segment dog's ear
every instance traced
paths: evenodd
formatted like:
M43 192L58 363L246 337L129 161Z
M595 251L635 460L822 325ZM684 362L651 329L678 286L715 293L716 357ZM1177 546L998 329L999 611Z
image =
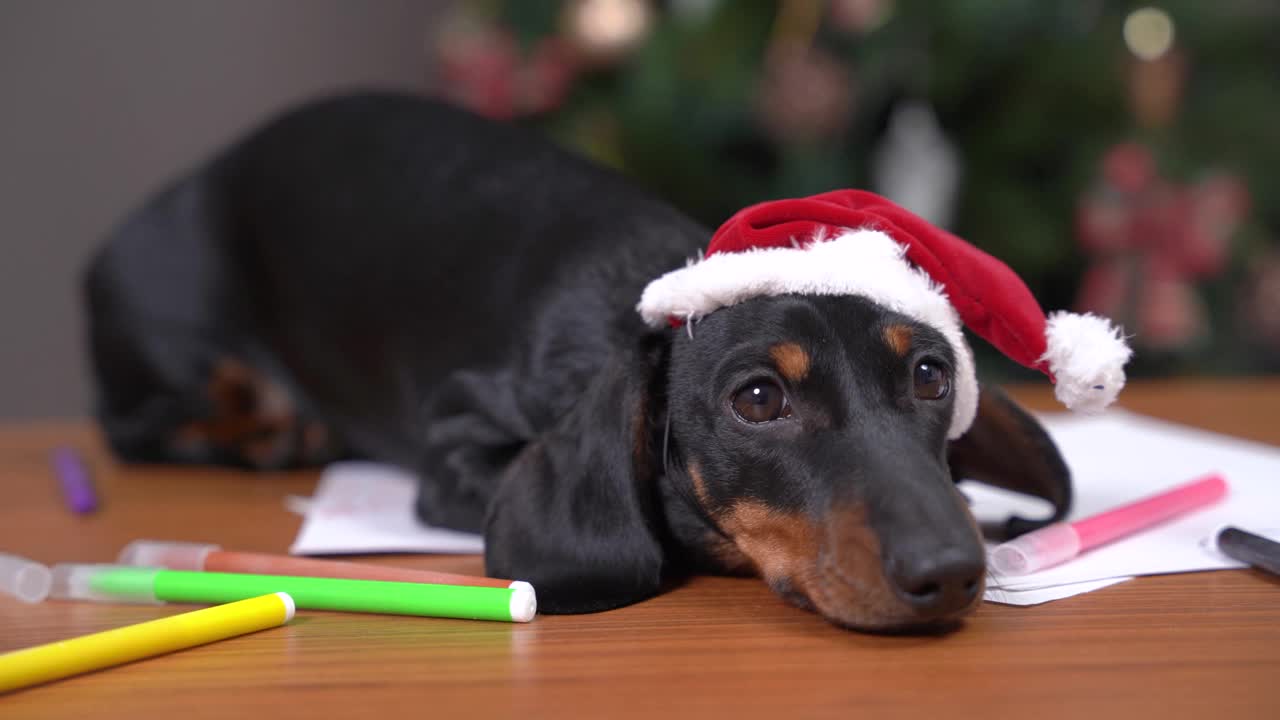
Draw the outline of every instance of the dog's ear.
M554 427L527 445L506 470L486 517L486 570L491 576L527 580L537 588L540 609L549 613L596 612L630 604L657 594L662 580L663 551L655 529L656 474L662 468L655 451L653 391L660 379L653 353L623 353L614 355L583 392L575 405Z
M980 392L978 412L972 427L961 437L950 444L948 458L953 480L969 479L1044 499L1053 504L1054 511L1050 519L1036 520L1014 516L995 528L984 528L984 532L998 540L1011 538L1063 518L1070 508L1073 497L1070 472L1055 444L1038 421L1016 404L998 387L983 386Z

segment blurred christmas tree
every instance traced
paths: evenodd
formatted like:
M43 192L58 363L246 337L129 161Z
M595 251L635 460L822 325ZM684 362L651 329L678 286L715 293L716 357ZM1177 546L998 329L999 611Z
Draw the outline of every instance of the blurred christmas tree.
M1028 282L1047 308L1074 307L1102 311L1123 323L1139 349L1135 372L1252 372L1280 369L1280 243L1280 4L1269 0L1171 0L1157 6L1101 0L1059 3L1036 0L789 0L778 2L727 0L570 0L559 2L463 2L435 40L439 91L476 111L541 127L568 146L618 168L712 228L747 203L861 186L881 192L1009 262ZM1001 374L1017 372L993 353L981 362Z

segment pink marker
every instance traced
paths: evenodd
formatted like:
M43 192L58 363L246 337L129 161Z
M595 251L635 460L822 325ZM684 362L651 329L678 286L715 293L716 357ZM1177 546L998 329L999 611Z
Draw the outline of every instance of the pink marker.
M1141 530L1185 512L1206 506L1223 498L1227 491L1226 481L1218 474L1212 474L1161 493L1072 523L1055 523L998 546L992 553L991 565L994 572L1006 575L1022 575L1059 564L1075 557L1081 553Z

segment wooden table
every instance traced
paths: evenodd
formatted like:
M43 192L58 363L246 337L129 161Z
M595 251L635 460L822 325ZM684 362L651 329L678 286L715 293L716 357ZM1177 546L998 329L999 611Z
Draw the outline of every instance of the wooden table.
M845 632L779 601L756 579L698 578L665 596L623 610L588 616L542 616L528 625L307 612L280 628L0 697L0 718L295 717L673 716L790 718L827 716L1093 718L1107 717L1280 718L1280 582L1253 570L1142 578L1090 594L1029 608L985 604L960 630L944 637L878 637ZM284 552L300 524L283 506L285 495L311 491L315 473L261 475L190 469L122 467L109 459L87 423L14 426L0 429L0 548L44 561L109 561L126 541L138 537L218 541L233 549ZM1126 391L1123 404L1135 410L1253 439L1280 444L1280 380L1136 384ZM31 607L0 596L0 652L176 613L187 608L49 602ZM106 506L93 517L74 517L64 510L47 465L48 450L59 443L78 446L92 457ZM398 558L411 566L480 573L478 557ZM1053 408L1043 387L1014 391L1031 407Z

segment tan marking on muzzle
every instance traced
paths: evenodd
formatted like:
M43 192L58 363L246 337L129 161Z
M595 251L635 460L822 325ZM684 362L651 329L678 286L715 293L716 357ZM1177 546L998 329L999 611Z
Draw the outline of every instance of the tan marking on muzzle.
M740 500L719 516L719 521L724 529L733 539L738 548L766 580L773 581L786 580L798 589L807 593L818 554L820 538L819 529L807 518L799 514L781 511L754 500Z
M820 614L839 625L864 629L896 627L913 622L915 612L897 596L884 570L879 537L869 524L865 507L859 504L833 509L819 523L800 514L781 511L758 502L743 500L718 517L739 550L763 578L773 584L781 582L804 594Z
M704 512L710 513L711 509L710 504L710 497L701 470L700 465L695 461L689 463L689 473L696 497Z
M708 553L718 561L726 573L741 575L752 575L755 569L752 562L737 545L714 531L708 530L704 537L705 547ZM701 507L702 511L710 516L713 516L711 499L700 467L696 461L689 464L689 473L695 496L695 500Z
M810 599L822 614L838 623L865 628L883 626L902 616L906 608L893 590L884 571L879 537L870 526L865 507L859 503L831 513L817 574L818 578L810 594Z

